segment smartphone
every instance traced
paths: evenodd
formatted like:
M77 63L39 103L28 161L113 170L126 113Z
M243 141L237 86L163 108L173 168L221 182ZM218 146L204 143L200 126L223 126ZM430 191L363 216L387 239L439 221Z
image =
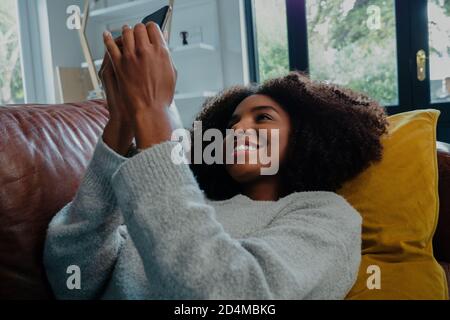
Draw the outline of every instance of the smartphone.
M163 7L155 12L147 16L141 21L143 24L147 24L148 22L152 21L159 25L160 28L163 33L168 26L172 12L172 7L168 5ZM121 50L122 46L121 35L118 35L115 39L115 40Z
M171 15L172 11L172 7L168 5L163 7L155 12L145 17L142 21L143 24L147 24L147 23L152 21L159 25L161 31L165 31L166 27Z

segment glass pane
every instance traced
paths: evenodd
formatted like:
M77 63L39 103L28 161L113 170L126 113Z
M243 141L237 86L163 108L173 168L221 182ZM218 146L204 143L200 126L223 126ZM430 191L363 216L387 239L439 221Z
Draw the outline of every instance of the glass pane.
M20 47L18 33L18 27L16 9L16 0L1 0L0 3L0 104L24 103L24 93L22 79L22 74L20 58Z
M428 0L428 17L429 39L429 51L430 73L430 89L431 101L432 103L441 102L450 102L450 1L440 0Z
M284 0L255 0L254 5L256 25L256 33L258 56L260 82L270 78L286 74L289 70L288 44L287 35L286 8Z
M311 78L336 83L363 92L385 105L398 105L398 93L395 15L395 4L393 0L306 0L308 32L309 65Z

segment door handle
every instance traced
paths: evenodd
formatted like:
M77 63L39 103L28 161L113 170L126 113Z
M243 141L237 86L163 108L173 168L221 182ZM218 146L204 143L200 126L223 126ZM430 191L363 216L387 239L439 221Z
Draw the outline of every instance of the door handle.
M417 50L416 57L417 79L420 81L424 81L426 78L426 59L427 59L425 51L422 49L418 51Z

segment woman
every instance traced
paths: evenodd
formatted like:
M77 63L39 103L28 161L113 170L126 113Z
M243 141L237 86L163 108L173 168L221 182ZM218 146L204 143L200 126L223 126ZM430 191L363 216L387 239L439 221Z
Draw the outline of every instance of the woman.
M279 166L277 174L262 175L260 170L268 164L247 162L251 152L263 147L249 135L241 146L234 140L233 155L243 154L246 161L242 164L175 164L171 156L177 142L170 141L173 128L167 107L173 99L176 75L164 38L156 24L151 23L146 26L139 24L133 29L124 26L120 48L108 32L104 36L107 53L101 72L110 111L110 119L99 142L75 198L57 214L49 225L44 257L47 274L57 298L172 299L343 299L352 286L358 273L361 245L361 217L345 200L334 192L341 184L355 176L381 156L380 136L386 131L386 119L383 109L376 103L334 86L316 83L297 73L270 81L260 87L234 87L207 101L200 116L204 130L215 128L225 133L226 129L276 130L278 137L269 134L265 146L277 143ZM71 287L69 270L75 270L77 266L81 274L80 286ZM140 152L130 157L125 156L134 136Z

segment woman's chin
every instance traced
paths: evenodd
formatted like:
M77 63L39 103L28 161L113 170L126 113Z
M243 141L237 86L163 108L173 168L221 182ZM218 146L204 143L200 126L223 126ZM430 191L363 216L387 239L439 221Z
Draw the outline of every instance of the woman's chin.
M258 178L261 174L261 166L258 164L229 164L231 165L226 165L226 170L233 180L237 182L238 183L248 183Z

